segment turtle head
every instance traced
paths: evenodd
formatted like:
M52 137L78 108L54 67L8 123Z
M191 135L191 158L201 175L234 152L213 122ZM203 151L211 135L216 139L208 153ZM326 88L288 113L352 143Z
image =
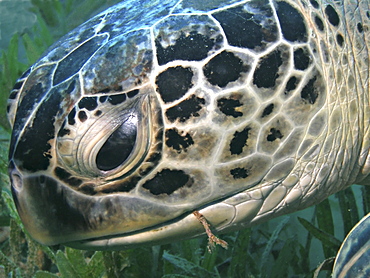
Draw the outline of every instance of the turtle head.
M14 125L10 153L9 171L12 184L12 192L18 212L28 232L38 241L49 245L131 232L156 224L162 214L166 219L166 209L142 198L133 198L130 194L142 176L148 173L157 165L161 156L162 136L163 132L161 115L158 102L151 91L146 87L124 93L90 97L81 97L72 105L63 101L60 97L67 92L74 97L77 86L75 81L71 81L62 91L56 91L40 103L28 114L23 111L24 106L19 106ZM156 210L159 218L154 220L149 217ZM34 80L29 80L23 85L24 89ZM21 114L27 114L28 118L23 118Z

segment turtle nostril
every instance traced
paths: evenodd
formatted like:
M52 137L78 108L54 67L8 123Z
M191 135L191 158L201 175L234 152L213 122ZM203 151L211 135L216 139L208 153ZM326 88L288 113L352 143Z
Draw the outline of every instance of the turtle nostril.
M12 174L11 177L11 184L14 189L18 191L20 191L21 190L23 186L23 182L21 177L17 174Z

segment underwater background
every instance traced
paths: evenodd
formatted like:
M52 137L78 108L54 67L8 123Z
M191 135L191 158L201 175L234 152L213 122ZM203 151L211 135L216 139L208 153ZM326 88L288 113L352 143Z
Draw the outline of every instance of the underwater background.
M7 155L11 129L6 118L6 104L8 96L17 78L38 59L46 48L63 35L102 10L120 1L114 0L0 0L0 194L0 277L35 277L39 278L60 277L92 278L99 277L313 277L315 270L322 269L317 277L330 277L333 260L345 236L350 230L370 209L370 187L355 185L334 195L318 205L238 232L218 235L228 243L230 247L226 250L218 246L210 254L207 250L207 237L203 237L161 246L145 247L122 251L111 251L98 252L75 250L61 245L48 247L43 246L32 240L24 230L13 203L10 191L10 184L7 173Z

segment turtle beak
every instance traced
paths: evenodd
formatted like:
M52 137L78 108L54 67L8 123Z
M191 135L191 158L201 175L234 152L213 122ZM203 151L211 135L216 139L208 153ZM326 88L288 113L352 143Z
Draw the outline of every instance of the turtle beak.
M14 169L11 173L12 193L15 204L20 217L26 229L33 238L42 244L51 245L67 241L69 241L71 236L76 237L82 230L86 230L87 223L84 219L83 215L71 206L65 198L69 196L58 186L58 183L54 179L43 176L23 176Z
M118 235L123 236L131 234L139 234L144 230L164 222L168 221L168 216L176 212L161 204L154 204L148 201L123 194L119 194L91 196L77 192L48 175L23 174L14 167L9 170L12 183L12 192L16 207L25 228L34 239L45 245L66 244L70 242L94 240L98 238L114 237ZM154 219L152 214L157 215Z

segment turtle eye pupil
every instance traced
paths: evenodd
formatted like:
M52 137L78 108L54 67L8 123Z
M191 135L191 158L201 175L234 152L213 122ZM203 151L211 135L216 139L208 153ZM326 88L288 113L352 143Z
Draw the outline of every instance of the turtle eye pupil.
M111 134L99 151L96 157L96 164L99 169L103 171L108 171L116 168L126 161L129 156L133 150L135 145L137 134L137 118L134 116L129 116L126 121Z

